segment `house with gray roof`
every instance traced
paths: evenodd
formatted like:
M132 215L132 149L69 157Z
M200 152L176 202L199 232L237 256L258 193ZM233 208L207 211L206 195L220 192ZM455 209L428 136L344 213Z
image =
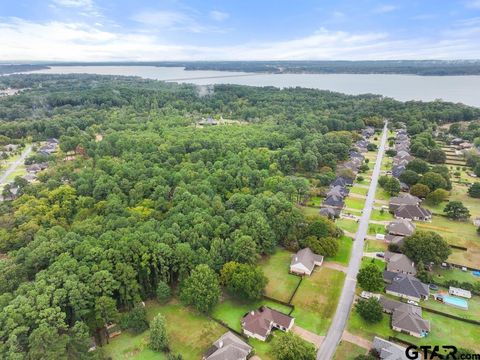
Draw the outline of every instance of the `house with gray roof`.
M252 351L252 347L244 341L229 331L216 340L203 356L202 360L246 360L248 356Z
M427 300L429 295L429 290L428 286L413 276L411 275L389 271L384 271L384 279L388 284L385 289L387 294L389 294L410 300L419 301L422 299Z
M349 189L343 186L338 185L330 188L326 195L327 197L330 196L337 196L344 197L348 195L349 191Z
M381 338L375 336L373 342L373 347L376 351L381 360L409 360L406 355L406 348L403 347L394 343Z
M388 250L385 254L385 260L387 263L387 271L398 273L402 273L412 275L416 275L417 271L416 271L414 262L404 254L390 252Z
M294 326L294 318L278 311L262 305L259 309L251 311L244 316L241 322L244 334L249 337L253 337L262 341L266 341L271 332L275 328L287 332Z
M393 213L396 210L401 206L404 205L419 205L421 201L420 198L417 197L407 193L403 194L399 194L397 197L392 197L389 201L389 211Z
M311 275L316 265L317 266L321 266L323 262L323 256L315 254L311 249L307 247L298 251L296 254L292 255L290 267L290 272L295 274L302 275Z
M386 236L385 234L385 241L390 244L394 244L398 246L402 246L404 242L405 237L403 236L395 235L391 234L387 234Z
M408 236L412 235L415 231L415 224L410 221L411 220L402 219L398 219L389 223L386 228L389 234L403 236Z
M420 338L425 336L429 333L431 328L428 320L423 319L422 315L422 311L420 307L402 303L402 305L395 309L392 314L392 320L391 325L393 330L411 335Z
M321 207L319 211L319 214L330 219L334 219L339 217L341 212L341 209L333 207Z
M392 176L396 178L399 178L402 173L406 170L406 167L403 165L395 165L392 169Z
M422 207L418 205L402 205L394 211L395 218L399 219L403 219L421 221L430 221L432 217L431 211Z
M332 207L343 208L344 206L344 197L334 195L326 197L322 203L323 206L328 206Z

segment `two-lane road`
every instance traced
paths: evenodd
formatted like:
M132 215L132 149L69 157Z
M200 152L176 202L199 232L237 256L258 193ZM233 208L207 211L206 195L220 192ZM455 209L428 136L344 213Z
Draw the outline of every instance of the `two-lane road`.
M4 173L0 175L0 187L4 185L8 177L16 170L18 166L22 165L27 157L30 153L32 149L32 145L28 145L25 149L21 155L16 161L11 164L10 165Z
M327 334L317 353L317 360L327 360L332 358L340 341L348 319L349 313L353 303L356 284L356 277L358 273L363 255L364 241L367 234L369 221L375 198L376 189L380 172L382 159L384 155L387 136L387 121L384 127L378 152L365 205L359 224L355 239L344 285L334 318Z

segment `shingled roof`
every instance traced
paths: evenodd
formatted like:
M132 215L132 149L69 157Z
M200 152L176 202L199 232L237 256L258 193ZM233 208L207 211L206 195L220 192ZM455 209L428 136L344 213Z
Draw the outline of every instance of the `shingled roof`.
M293 318L276 310L272 309L268 307L263 306L258 309L253 311L252 311L245 315L242 321L243 328L247 331L251 333L257 334L263 337L267 336L271 330L272 326L272 322L281 326L285 328L289 327L293 319Z
M387 225L387 230L389 233L394 235L409 236L413 234L415 230L415 224L410 221L411 220L402 219L398 219L391 222Z
M424 298L429 296L429 291L428 286L413 276L401 273L398 273L392 278L391 283L387 285L386 290L407 296L417 298Z
M410 274L415 275L416 271L413 261L405 255L388 251L385 254L385 259L387 262L387 270L393 272Z
M241 360L246 358L250 353L253 348L231 332L227 332L214 342L212 346L204 355L203 359L208 360Z

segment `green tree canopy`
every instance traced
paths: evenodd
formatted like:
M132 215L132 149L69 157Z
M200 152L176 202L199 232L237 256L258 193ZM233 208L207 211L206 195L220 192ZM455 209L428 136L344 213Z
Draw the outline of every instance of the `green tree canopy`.
M402 248L404 254L414 261L416 263L422 262L425 264L431 264L429 263L440 264L446 260L451 253L451 250L447 242L437 233L430 231L424 231L418 230L412 235L406 238Z
M188 278L182 283L180 293L180 298L185 304L190 305L199 311L207 313L211 311L218 301L220 296L220 288L218 276L216 275L214 271L204 264L201 264L196 267Z
M360 268L357 278L359 285L363 290L374 292L379 291L383 288L384 284L382 271L373 263L369 263L364 267Z
M272 341L272 345L274 357L277 360L316 360L316 352L315 347L311 344L302 339L297 335L291 332L284 333L278 333Z

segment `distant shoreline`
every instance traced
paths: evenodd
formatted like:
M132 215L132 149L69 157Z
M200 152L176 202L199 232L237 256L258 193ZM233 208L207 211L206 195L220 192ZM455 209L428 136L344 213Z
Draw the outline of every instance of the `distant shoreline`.
M451 61L429 60L390 60L386 61L182 61L166 61L134 62L130 61L118 62L47 62L27 64L14 64L0 65L0 74L16 73L46 69L55 66L144 66L167 67L182 67L187 71L205 70L218 71L228 71L271 74L363 74L367 75L378 74L430 76L461 76L480 75L480 60L465 60Z

